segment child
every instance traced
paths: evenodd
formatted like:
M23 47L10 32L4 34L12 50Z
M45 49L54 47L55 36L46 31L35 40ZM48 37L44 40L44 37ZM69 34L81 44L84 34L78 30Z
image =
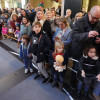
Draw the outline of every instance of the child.
M63 90L63 77L64 77L64 73L65 71L64 70L61 72L55 70L54 66L55 67L56 64L57 66L67 65L67 63L66 63L67 62L67 57L65 56L65 53L64 53L64 44L62 42L55 42L55 49L53 53L50 54L49 63L50 63L50 65L52 68L51 70L53 75L53 79L54 79L53 83L52 83L52 87L54 87L56 84L58 80L58 78L60 78L59 90L61 91ZM56 63L56 62L55 60L57 55L62 55L64 57L64 60L63 63ZM66 62L65 61L66 61Z
M32 61L31 57L32 59L31 54L31 50L29 48L29 43L30 39L28 35L23 35L22 40L22 42L20 46L20 58L23 59L25 70L25 74L29 73L28 72L28 67L30 67L30 72L33 73L32 65Z
M14 32L15 38L19 39L17 38L19 38L20 30L20 26L17 22L16 27L16 31Z
M47 74L46 70L44 66L44 62L46 61L47 57L47 55L51 47L51 42L49 38L46 33L42 30L42 26L40 22L35 22L33 25L33 30L30 35L31 39L31 44L32 48L31 46L32 50L34 63L37 64L38 69L38 73L35 77L34 79L39 79L37 78L41 77L42 74L45 78L42 83L46 84L49 80L50 79L48 73Z
M10 37L13 37L14 29L13 30L11 26L9 26L9 30L8 30Z
M81 70L81 75L83 78L85 85L84 91L85 93L85 97L88 96L88 92L91 84L94 80L94 83L96 79L91 78L94 76L97 76L95 77L99 80L97 81L100 81L99 78L100 80L100 65L99 58L97 54L97 52L95 46L91 45L89 45L84 49L83 54L83 55L80 59L78 64L79 68L80 72ZM78 93L80 94L81 93L82 85L83 83L80 81L79 80L78 87Z

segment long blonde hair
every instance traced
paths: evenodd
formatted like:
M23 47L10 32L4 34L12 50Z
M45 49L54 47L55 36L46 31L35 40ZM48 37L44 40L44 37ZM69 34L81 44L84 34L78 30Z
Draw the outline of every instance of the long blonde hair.
M36 13L35 22L38 22L39 20L37 16L37 14L40 10L43 14L43 25L46 19L46 15L45 17L44 11L39 9Z
M63 51L62 53L64 53L64 44L62 42L58 41L54 43L56 44L55 45L54 49L55 49L53 53L53 57L54 56L57 54L57 50L61 45L63 49Z
M16 13L12 13L11 17L11 21L14 21L13 16L17 16L16 17L18 20L18 15Z

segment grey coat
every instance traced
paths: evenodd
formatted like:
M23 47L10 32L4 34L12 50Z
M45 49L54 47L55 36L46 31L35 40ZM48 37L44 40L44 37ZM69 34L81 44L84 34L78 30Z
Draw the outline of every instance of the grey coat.
M31 33L32 27L31 25L26 26L23 24L21 24L20 29L20 37L21 37L26 34L30 35L29 34Z

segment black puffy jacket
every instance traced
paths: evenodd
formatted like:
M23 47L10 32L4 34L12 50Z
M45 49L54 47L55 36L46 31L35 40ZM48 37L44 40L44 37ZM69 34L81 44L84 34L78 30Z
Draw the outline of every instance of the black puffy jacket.
M82 56L79 61L78 64L80 70L84 70L86 74L90 74L95 75L100 74L100 60L99 62L98 57L91 58L87 56ZM85 65L86 64L88 65ZM91 66L90 67L90 65L91 65ZM93 65L95 66L92 66Z
M50 50L52 46L52 44L47 34L43 31L40 32L38 36L37 36L35 32L33 31L30 36L31 38L31 49L33 53L33 54L36 53L35 55L37 56L37 63L43 62L46 61ZM35 42L36 40L37 44L33 42ZM38 39L38 40L37 41L37 39ZM35 51L35 50L36 50L37 51ZM33 51L34 51L35 52L33 52Z

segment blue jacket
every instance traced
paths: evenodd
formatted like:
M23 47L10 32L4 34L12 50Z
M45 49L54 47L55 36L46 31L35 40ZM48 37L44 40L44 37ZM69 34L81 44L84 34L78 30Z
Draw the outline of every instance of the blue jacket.
M20 55L19 55L21 59L24 59L28 57L28 56L31 52L29 48L30 46L29 47L30 44L27 45L25 49L24 45L25 46L23 43L21 43L20 48Z
M68 28L66 32L62 35L61 40L64 44L65 46L71 43L71 37L70 39L71 32L71 28ZM52 41L55 41L55 37L59 34L60 34L61 30L60 28L57 28L55 33L52 39L54 40Z

